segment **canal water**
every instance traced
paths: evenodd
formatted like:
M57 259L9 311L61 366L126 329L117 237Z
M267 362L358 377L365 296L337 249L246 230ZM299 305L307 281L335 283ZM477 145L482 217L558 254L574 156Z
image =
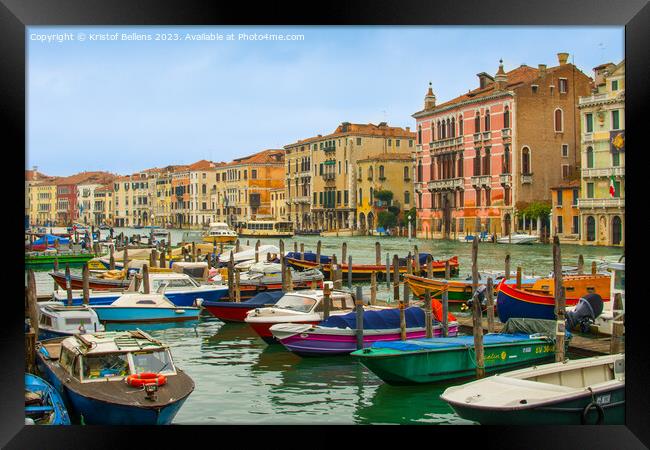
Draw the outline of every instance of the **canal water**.
M448 385L388 386L350 357L301 358L287 351L280 344L268 345L244 324L226 324L211 316L202 316L200 321L182 326L171 324L143 327L155 337L170 345L175 363L192 377L196 387L174 420L175 424L463 424L470 423L456 416L448 405L438 398ZM433 254L436 260L458 255L462 275L471 270L471 245L459 242L385 237L339 237L297 236L293 239L285 239L285 250L293 250L293 242L305 243L305 250L315 251L317 241L321 239L323 255L341 254L341 243L346 242L354 263L372 263L375 258L375 241L381 242L383 264L387 254L405 256L413 245L418 245L419 251ZM510 252L512 271L519 265L526 274L548 274L552 269L552 249L550 245L537 244L525 246L481 243L479 247L479 270L503 270L506 253ZM614 248L562 245L563 264L576 265L579 254L583 254L587 270L593 261L618 261L623 249ZM52 292L53 282L44 268L36 272L38 295ZM378 298L391 300L390 290L381 284ZM129 235L146 231L117 227L115 233L124 232ZM182 231L171 230L172 243L180 242ZM277 239L265 240L261 243L278 245ZM72 267L72 273L81 273L80 268ZM250 238L250 246L256 241Z

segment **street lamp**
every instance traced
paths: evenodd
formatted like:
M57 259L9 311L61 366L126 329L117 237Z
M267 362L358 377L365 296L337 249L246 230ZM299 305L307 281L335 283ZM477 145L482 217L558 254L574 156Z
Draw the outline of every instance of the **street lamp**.
M410 214L406 217L408 217L408 237L409 241L411 241L412 231L412 220L413 218L411 214Z

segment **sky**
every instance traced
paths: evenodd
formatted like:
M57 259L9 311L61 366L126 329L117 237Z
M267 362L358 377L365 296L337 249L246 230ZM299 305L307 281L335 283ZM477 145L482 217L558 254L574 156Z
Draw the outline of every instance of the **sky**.
M412 114L421 108L430 81L439 104L479 86L477 72L496 73L501 58L507 72L522 64L557 66L557 52L569 52L569 61L593 78L593 67L606 62L619 63L624 57L624 27L548 27L422 26L198 27L82 27L29 27L26 32L27 48L27 144L26 169L34 166L47 175L67 176L84 170L101 170L125 175L153 167L192 163L201 159L227 161L271 148L281 148L300 139L333 132L341 122L370 123L416 128ZM262 40L267 35L303 35L301 40ZM151 40L129 40L134 34Z

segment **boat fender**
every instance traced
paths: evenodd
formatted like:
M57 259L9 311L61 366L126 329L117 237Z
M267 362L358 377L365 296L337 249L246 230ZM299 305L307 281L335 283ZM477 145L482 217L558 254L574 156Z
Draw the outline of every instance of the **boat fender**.
M165 375L146 372L141 373L129 375L125 380L128 385L135 387L142 387L149 384L154 384L158 386L162 386L166 384L167 378Z
M604 420L604 410L601 405L596 402L592 401L583 409L581 417L581 424L587 424L587 417L591 408L595 408L598 413L598 417L596 425L602 425Z

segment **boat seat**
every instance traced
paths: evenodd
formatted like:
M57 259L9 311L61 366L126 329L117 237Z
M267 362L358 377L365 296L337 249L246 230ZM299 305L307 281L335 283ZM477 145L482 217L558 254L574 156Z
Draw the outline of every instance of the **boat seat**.
M47 412L52 411L55 409L51 406L26 406L25 409L26 412L30 413L43 412Z

